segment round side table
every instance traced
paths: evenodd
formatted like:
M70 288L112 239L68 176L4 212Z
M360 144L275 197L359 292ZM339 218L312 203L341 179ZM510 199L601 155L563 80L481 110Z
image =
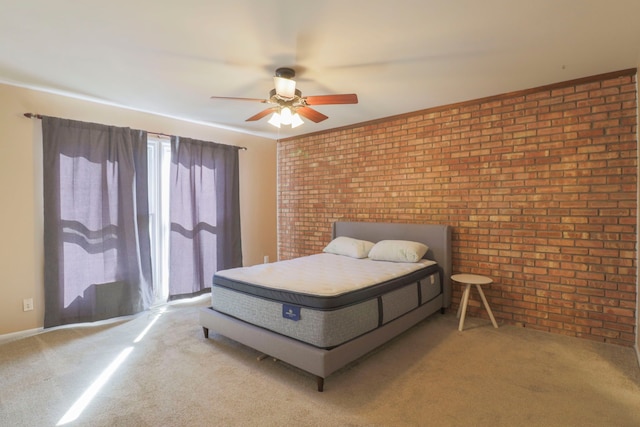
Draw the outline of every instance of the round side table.
M472 274L457 274L450 277L454 281L466 285L463 293L462 300L457 312L457 316L460 320L459 325L459 331L463 331L464 322L469 299L470 293L471 285L475 285L480 295L484 306L487 311L492 323L495 328L498 328L498 326L486 298L481 286L490 284L494 281L491 278L484 276Z

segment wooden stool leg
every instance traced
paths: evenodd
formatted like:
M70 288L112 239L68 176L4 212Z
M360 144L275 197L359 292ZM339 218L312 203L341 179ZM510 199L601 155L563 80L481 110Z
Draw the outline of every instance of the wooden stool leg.
M462 301L462 303L458 310L458 315L456 315L460 318L459 327L459 331L463 330L464 323L470 292L471 285L467 284L464 291Z
M488 313L494 328L498 328L498 326L492 312L484 293L480 285L476 285L477 289L479 293L485 308L486 309Z
M458 319L460 318L465 299L465 295L467 295L467 291L469 287L469 285L466 285L465 290L464 288L463 293L461 299L460 304L458 308L456 316ZM467 299L468 301L468 296Z

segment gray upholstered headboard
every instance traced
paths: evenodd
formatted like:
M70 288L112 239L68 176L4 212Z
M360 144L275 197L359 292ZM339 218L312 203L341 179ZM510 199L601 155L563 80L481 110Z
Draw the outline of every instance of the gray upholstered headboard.
M333 222L332 237L345 236L375 242L382 240L407 240L425 243L430 249L424 257L438 262L444 273L444 307L450 307L452 294L450 279L452 272L451 227L447 225L428 224L377 223L371 222Z

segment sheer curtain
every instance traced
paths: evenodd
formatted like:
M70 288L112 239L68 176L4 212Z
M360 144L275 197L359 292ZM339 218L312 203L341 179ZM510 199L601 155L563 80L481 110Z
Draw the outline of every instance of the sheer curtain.
M147 309L152 301L152 290L147 183L147 134L141 131L43 116L44 227L45 253L45 327L97 320L130 314Z
M171 299L196 295L210 289L213 275L218 270L242 266L242 259L240 225L238 147L185 138L171 137L172 153L170 195L170 269L169 294Z

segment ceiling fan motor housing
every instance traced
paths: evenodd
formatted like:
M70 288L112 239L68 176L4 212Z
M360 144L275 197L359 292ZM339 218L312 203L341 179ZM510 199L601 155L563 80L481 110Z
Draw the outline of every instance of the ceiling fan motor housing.
M276 69L275 76L278 77L282 78L291 79L296 76L295 75L295 71L291 68L283 67Z

